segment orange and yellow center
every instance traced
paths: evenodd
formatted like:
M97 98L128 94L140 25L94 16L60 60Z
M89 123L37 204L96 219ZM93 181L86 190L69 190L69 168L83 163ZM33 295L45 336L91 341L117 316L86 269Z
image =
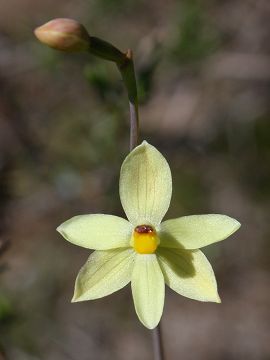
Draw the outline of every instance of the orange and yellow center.
M152 226L146 225L141 225L136 227L133 233L133 246L136 251L137 252L141 254L153 254L156 250L159 243L159 240L157 234L155 230Z

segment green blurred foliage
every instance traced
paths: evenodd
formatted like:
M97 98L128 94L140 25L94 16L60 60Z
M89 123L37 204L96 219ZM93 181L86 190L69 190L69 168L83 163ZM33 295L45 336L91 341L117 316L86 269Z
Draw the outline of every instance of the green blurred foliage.
M174 41L171 47L171 53L174 60L186 64L197 62L216 51L220 45L220 37L218 32L211 20L210 16L206 14L206 6L204 2L199 0L185 0L180 2L180 4L176 17Z
M110 12L119 12L119 10L122 10L127 9L131 10L132 7L135 8L135 5L142 0L136 0L138 1L132 0L98 0L100 1L96 1L96 5L95 6L101 10L99 11L105 12L109 11Z
M10 321L10 320L13 316L13 309L11 304L8 298L3 295L1 295L0 298L0 324L2 324L2 325L6 322Z

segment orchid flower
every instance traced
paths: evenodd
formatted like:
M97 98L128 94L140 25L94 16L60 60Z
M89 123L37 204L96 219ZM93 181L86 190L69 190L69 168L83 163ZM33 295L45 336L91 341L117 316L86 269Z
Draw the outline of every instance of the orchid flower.
M214 214L185 216L161 222L169 207L172 193L172 185L171 172L167 161L155 147L144 141L141 145L137 146L125 159L121 168L120 179L120 199L128 220L113 215L95 214L89 214L76 216L60 225L57 229L62 236L71 243L86 248L95 250L81 269L76 280L73 302L92 300L109 295L122 288L131 282L132 293L136 312L140 320L147 328L152 329L158 325L163 312L165 293L165 284L180 295L193 299L206 302L220 302L215 276L212 267L203 253L198 249L226 238L235 232L240 226L239 222L225 215Z

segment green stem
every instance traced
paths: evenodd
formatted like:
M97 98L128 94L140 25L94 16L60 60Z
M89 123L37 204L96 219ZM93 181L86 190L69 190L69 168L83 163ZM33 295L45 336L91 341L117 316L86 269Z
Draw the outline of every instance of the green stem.
M103 59L115 62L121 74L122 79L125 87L127 91L129 101L130 117L130 151L138 145L139 139L139 122L138 101L137 88L135 72L133 58L131 49L124 53L123 53L118 49L111 44L99 38L90 36L89 39L89 46L88 50L90 54L94 55Z
M139 127L138 108L138 102L136 101L135 103L129 102L130 114L130 151L131 151L138 145L139 137Z
M105 41L97 37L89 36L89 46L88 50L91 54L106 60L115 62L116 64L124 62L126 59L126 55L114 46L108 42Z
M133 58L131 49L130 51L129 49L125 55L125 61L117 65L122 77L125 86L127 90L129 102L130 116L130 151L138 145L139 139L139 120L138 103L137 86Z
M153 345L154 355L154 360L165 360L164 350L163 346L161 328L161 324L159 324L156 328L152 330Z

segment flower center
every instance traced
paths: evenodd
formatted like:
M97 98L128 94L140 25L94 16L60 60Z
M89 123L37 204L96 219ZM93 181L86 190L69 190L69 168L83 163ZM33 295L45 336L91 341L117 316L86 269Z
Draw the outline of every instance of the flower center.
M141 254L153 254L157 248L159 241L157 234L154 228L148 225L140 225L135 228L135 229L133 233L133 246L136 251L137 252Z

